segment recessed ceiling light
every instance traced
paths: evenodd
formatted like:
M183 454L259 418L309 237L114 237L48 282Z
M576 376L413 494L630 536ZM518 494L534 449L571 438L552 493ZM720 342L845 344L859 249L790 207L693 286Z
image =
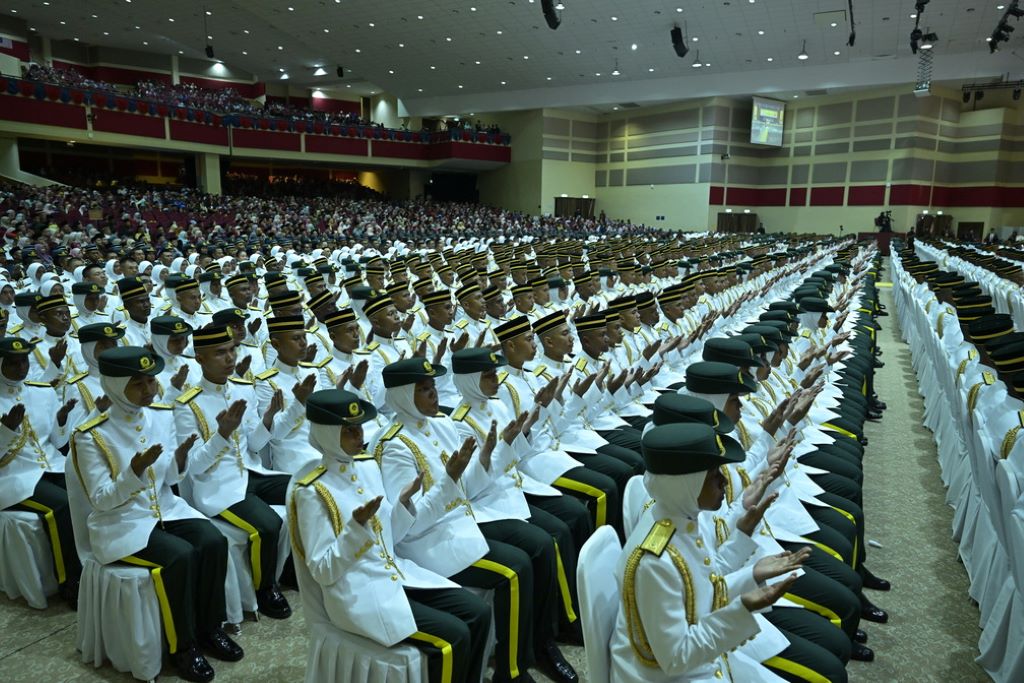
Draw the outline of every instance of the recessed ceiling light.
M432 65L429 68L432 70L436 70L436 66Z
M620 108L617 106L613 106L613 111L616 111Z
M111 34L107 31L103 31L103 35L108 36Z
M44 1L43 4L45 6L49 6L50 4L50 2L48 1Z
M986 42L991 42L992 40L992 38L991 37L987 37L985 38Z
M653 67L651 67L647 70L650 72L654 72L655 70L655 68Z
M405 47L404 43L398 43L398 47L400 48L404 48Z
M74 40L74 42L79 42L79 38L77 37L75 37Z
M395 73L394 70L390 69L389 68L388 73L393 75Z
M524 60L528 60L529 58L529 56L528 55L524 55L523 58Z
M618 17L616 16L611 16L611 21L617 21L618 19Z
M1005 5L1001 4L999 5L997 5L997 10L1003 10L1005 7Z
M289 79L289 75L286 73L282 73L280 77L281 80L287 80Z
M209 40L213 40L213 36L212 35L208 35L207 38Z
M99 17L95 14L91 14L91 16L93 19L97 19ZM15 10L11 10L15 12L17 11Z
M369 22L368 25L371 28L375 27L375 23L373 22Z
M799 96L795 94L793 95L793 99L798 99Z
M500 84L501 85L503 86L506 85L506 81L501 81Z
M180 55L184 54L183 50L178 50L178 54Z
M477 8L475 7L470 7L470 11L475 12L477 11Z
M241 54L243 55L247 55L248 54L247 51L243 50Z
M546 78L547 81L551 81L553 77L549 76L547 77Z
M357 53L361 53L361 49L360 48L356 48L355 51Z
M208 10L205 11L206 16L212 16L212 12ZM126 0L126 2L130 3L132 1L130 0Z
M695 36L694 36L691 38L692 42L697 42L699 41L699 37Z
M142 41L142 43L144 46L148 46L148 41Z
M619 76L621 72L616 67L611 73L612 76Z
M595 75L596 77L600 77L601 75L601 73L600 72L596 72Z
M445 38L446 42L452 42L452 38L449 36Z
M318 66L312 75L317 76L323 76L327 74L326 70L321 66Z
M501 35L504 33L500 30L497 30L496 33L497 35Z
M423 91L423 89L422 88L418 88L418 92L422 93Z
M636 43L632 43L631 46L631 50L635 51L638 49L638 45Z
M757 33L759 36L763 36L765 33L765 31L763 30L758 30Z
M842 53L838 50L836 50L832 53L836 56L838 56Z
M346 84L346 88L351 88L351 84Z
M65 25L66 23L66 22L62 20L58 23L60 23L60 25Z
M249 30L245 29L243 29L243 33L246 35L248 35L250 34Z
M294 7L287 7L288 11L294 11Z
M175 21L175 19L173 18L169 18L168 20L169 22L174 23Z
M765 61L772 62L774 61L773 57L769 57L765 59L767 60Z
M916 19L918 15L916 13L912 13L908 16L912 19Z
M330 32L328 28L325 28L323 29L324 33L328 33Z
M141 28L141 27L137 25L135 26L134 27L135 30L140 30Z
M576 49L574 53L578 55L581 54L581 50L580 49Z
M279 72L283 72L282 73L286 70L283 68L279 68Z
M479 60L475 60L475 64L478 65L482 64L481 63Z
M417 19L419 20L423 20L423 15L417 15Z
M830 25L830 27L837 27L837 22L831 22Z
M677 13L681 13L683 12L683 8L679 7L677 7L676 10Z
M460 84L458 86L459 89L463 89L464 86Z

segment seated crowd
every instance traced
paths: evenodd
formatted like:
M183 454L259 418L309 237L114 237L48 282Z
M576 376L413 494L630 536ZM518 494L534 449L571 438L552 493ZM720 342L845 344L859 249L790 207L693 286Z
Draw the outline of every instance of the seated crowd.
M227 529L243 529L249 538L243 564L262 615L285 620L293 611L280 586L300 586L308 622L311 603L335 629L390 647L416 646L432 681L477 681L487 667L493 681L532 681L531 667L558 681L580 680L559 645L584 643L576 581L578 553L597 528L608 527L624 545L614 578L622 597L609 641L585 645L608 654L612 681L846 681L846 662L874 658L860 622L888 620L865 591L890 588L867 569L863 499L864 424L886 408L873 392L879 256L875 248L848 240L784 240L663 233L621 224L525 217L482 207L354 202L352 206L154 193L139 195L9 188L5 229L33 232L16 250L8 246L0 288L0 434L6 485L0 508L48 514L53 571L62 597L75 606L83 543L101 565L127 564L160 570L161 626L177 674L195 682L214 678L210 660L237 661L245 654L229 633ZM231 219L211 230L145 230L137 208L181 203L186 216L226 210ZM94 202L113 210L104 227L48 223ZM73 483L89 503L85 529L76 538L65 492ZM306 680L323 680L328 665L314 629ZM642 510L627 504L627 487L643 490Z

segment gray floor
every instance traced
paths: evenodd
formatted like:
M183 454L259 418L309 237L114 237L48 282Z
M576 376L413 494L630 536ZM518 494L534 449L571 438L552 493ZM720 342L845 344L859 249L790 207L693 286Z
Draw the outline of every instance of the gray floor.
M950 538L951 511L944 503L932 435L921 426L922 405L910 365L908 348L894 336L895 316L880 319L885 328L880 335L886 367L876 373L876 390L889 405L883 423L866 427L870 443L867 453L865 502L870 537L878 540L884 548L870 550L869 565L877 574L894 581L891 593L873 593L875 601L890 612L891 620L887 625L866 624L871 646L876 649L877 659L872 664L850 663L849 670L852 683L969 682L988 680L984 673L973 661L979 635L978 612L966 596L967 577ZM118 681L127 683L131 678L107 668L95 669L82 665L74 648L75 616L60 604L39 612L0 596L0 681L11 683ZM302 681L306 642L301 607L291 620L246 623L239 640L248 655L241 663L217 665L217 681ZM587 677L581 648L564 648L585 682ZM883 302L893 309L888 291L883 289ZM297 594L289 593L293 607L300 603ZM163 681L180 680L168 674Z

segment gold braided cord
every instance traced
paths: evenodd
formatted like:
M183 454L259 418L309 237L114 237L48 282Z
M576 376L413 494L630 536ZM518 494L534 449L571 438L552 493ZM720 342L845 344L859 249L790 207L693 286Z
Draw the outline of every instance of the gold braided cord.
M633 651L639 662L648 667L657 668L658 664L643 627L636 601L636 594L635 577L640 562L645 552L643 548L637 547L631 553L626 563L623 584L622 603L624 612L626 616L627 630Z
M745 450L750 448L753 442L746 428L741 419L737 419L736 425L739 435L741 444Z
M306 557L301 538L297 511L296 498L298 491L294 489L292 498L290 502L288 518L291 542L293 550L298 558L304 562Z
M722 546L728 539L730 534L728 525L722 517L715 516L714 519L716 538L718 547Z
M342 527L342 520L340 512L334 499L328 488L321 482L314 482L313 486L319 496L327 509L333 531L336 537L340 534Z
M714 589L713 597L712 610L717 610L726 606L729 601L729 595L726 581L722 576L712 573L710 579Z
M978 382L969 389L967 400L967 407L969 412L973 413L975 407L977 402L980 389L984 386L985 382Z
M111 476L115 481L119 475L119 467L108 444L101 434L100 434L97 429L93 429L88 432L93 438L94 442L105 458L111 471Z
M509 393L512 402L515 415L519 415L521 411L521 403L518 391L514 388L510 382L505 382L502 386L506 388Z
M751 480L749 475L743 467L737 467L737 472L740 478L744 488L748 488L751 484Z
M1011 428L1005 435L1002 441L1000 454L1002 459L1007 459L1014 446L1018 433L1022 429L1019 425Z
M692 574L685 560L679 550L673 544L668 544L666 549L674 565L682 578L684 585L684 590L685 610L687 623L692 626L697 623L695 603L695 593L693 587Z
M730 471L727 465L721 465L719 469L725 480L725 494L727 504L732 504L734 497L733 485Z
M197 404L195 399L188 404L192 412L196 419L200 434L204 442L209 441L211 434L207 421L204 414Z
M424 494L432 487L434 482L429 464L423 452L408 436L400 434L397 438L411 451L416 462L419 470L423 475L422 488Z
M12 444L10 448L0 459L0 467L4 467L14 460L24 446L28 438L27 430L21 429L17 440Z

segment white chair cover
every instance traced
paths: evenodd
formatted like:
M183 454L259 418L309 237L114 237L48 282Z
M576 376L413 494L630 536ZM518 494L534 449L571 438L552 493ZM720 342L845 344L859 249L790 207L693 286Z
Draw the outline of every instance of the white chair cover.
M49 538L38 515L29 511L5 510L0 513L0 590L13 600L24 597L28 605L36 609L46 609L47 597L56 593L58 586L53 567L53 557Z
M614 576L615 568L622 550L616 532L608 526L600 527L580 549L577 571L577 579L582 625L588 669L588 683L610 683L610 642L619 608L619 591ZM627 500L628 486L634 484L636 477L627 484Z
M625 537L629 536L639 521L644 511L644 506L650 498L643 481L643 475L634 475L627 483L624 493L623 506L623 522Z
M309 633L309 644L305 679L306 683L427 683L426 660L415 646L401 644L388 648L361 636L342 631L331 622L323 606L322 590L310 574L304 563L296 558L294 565L303 606L304 616Z
M90 507L78 477L69 472L66 480L77 550L83 567L79 595L76 646L81 652L83 662L99 667L107 660L118 671L131 673L136 679L152 681L161 671L163 646L160 610L150 572L145 568L122 565L100 565L92 555L86 522Z

